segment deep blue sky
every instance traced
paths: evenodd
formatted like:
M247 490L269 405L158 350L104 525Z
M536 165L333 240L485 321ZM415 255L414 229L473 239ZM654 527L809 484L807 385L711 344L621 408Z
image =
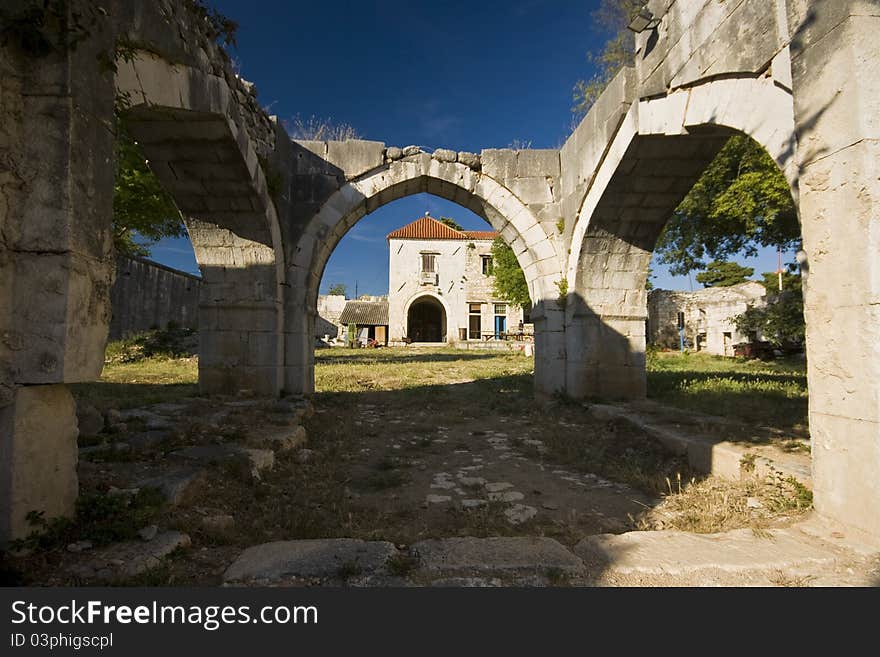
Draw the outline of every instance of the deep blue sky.
M593 27L591 13L598 1L515 0L511 2L406 2L394 0L302 3L285 1L212 0L211 5L240 24L233 53L243 77L257 84L259 101L282 120L316 115L352 125L362 137L400 146L411 145L478 152L485 147L505 147L518 140L539 148L558 147L571 130L571 91L576 81L591 74L585 52L601 46L605 36ZM463 208L433 196L419 195L391 203L363 219L339 244L326 268L321 292L334 282L345 282L350 292L386 294L388 255L384 235L430 210L432 216L451 216L466 228L481 229L487 224ZM194 273L199 273L187 239L167 240L153 247L153 260ZM688 290L688 278L671 278L662 267L655 267L655 286ZM775 255L767 251L755 266L758 273L775 269Z

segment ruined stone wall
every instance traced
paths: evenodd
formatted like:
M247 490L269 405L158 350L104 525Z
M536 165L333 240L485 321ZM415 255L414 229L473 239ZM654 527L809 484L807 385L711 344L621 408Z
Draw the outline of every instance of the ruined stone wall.
M678 313L683 311L685 318L685 336L690 348L718 355L732 356L734 344L747 341L749 337L737 331L733 318L745 311L749 306L764 303L765 289L760 283L748 282L734 286L718 288L707 288L691 292L672 291L657 289L648 293L648 341L656 345L678 347ZM673 344L665 344L671 337ZM724 333L729 334L726 340Z
M317 307L317 315L315 323L315 337L320 338L327 334L331 338L340 337L343 333L343 328L339 323L339 317L344 309L346 304L346 299L345 295L319 295Z
M121 256L117 258L116 277L110 292L111 312L109 339L114 340L153 328L164 328L173 323L181 327L198 329L198 309L201 278L159 264L143 258L132 258Z

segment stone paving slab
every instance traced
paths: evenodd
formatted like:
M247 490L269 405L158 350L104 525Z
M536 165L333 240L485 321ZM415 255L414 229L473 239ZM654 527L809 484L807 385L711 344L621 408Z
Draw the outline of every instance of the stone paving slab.
M248 548L230 565L222 577L225 583L240 583L256 581L272 582L284 579L303 578L339 578L342 570L354 570L374 572L382 570L389 558L398 553L393 544L383 541L366 541L348 538L333 539L314 539L270 542Z
M159 489L169 504L176 505L184 501L191 491L203 481L207 473L204 468L190 467L174 469L163 472L161 475L137 482L135 486L139 488L150 487Z
M191 540L187 534L177 531L168 531L156 535L148 541L128 541L111 545L88 554L88 558L70 567L68 572L79 577L104 581L111 581L115 579L136 576L160 565L162 560L177 549L189 547Z
M532 575L538 572L543 573L552 568L570 574L580 571L583 565L579 558L554 539L539 537L495 537L485 538L463 537L425 540L414 544L411 551L419 556L422 569L431 575L451 576L459 574L468 575L480 574L519 575Z
M674 531L647 531L598 535L585 538L576 545L574 550L591 570L601 569L606 574L631 575L686 576L705 571L718 571L728 573L787 570L808 566L820 566L834 564L841 555L831 548L806 540L804 535L796 530L776 529L757 534L750 529L741 529L718 534L701 535Z

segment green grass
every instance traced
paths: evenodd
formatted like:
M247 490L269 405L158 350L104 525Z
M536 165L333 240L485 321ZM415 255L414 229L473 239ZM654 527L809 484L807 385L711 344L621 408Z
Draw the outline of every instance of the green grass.
M198 357L177 358L153 357L139 361L124 363L115 362L105 364L100 380L95 382L72 384L71 389L76 398L90 403L100 410L111 408L123 409L157 403L173 401L181 397L192 396L198 393Z
M648 353L647 364L647 382L648 396L658 402L685 409L739 420L745 423L769 426L802 435L806 435L808 399L804 361L790 360L767 362L721 357L708 355L671 352L659 353Z

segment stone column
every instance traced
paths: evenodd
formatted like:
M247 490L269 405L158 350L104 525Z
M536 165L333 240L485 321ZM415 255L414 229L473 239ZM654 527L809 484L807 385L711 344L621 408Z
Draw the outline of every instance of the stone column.
M188 219L187 226L204 280L200 290L199 315L200 348L199 369L200 390L207 394L236 394L244 391L261 396L277 396L282 388L283 360L282 305L279 296L274 252L270 247L241 237L215 225Z
M880 66L880 17L876 2L852 0L836 2L788 0L794 99L798 137L799 203L806 256L805 309L807 324L807 358L815 508L823 515L857 529L880 541Z
M535 355L534 374L535 395L540 398L566 392L565 374L567 369L564 318L564 313L555 301L544 301L538 303L532 311L531 317L534 325Z
M77 430L74 403L64 383L96 379L100 375L109 318L109 290L114 270L110 255L113 177L113 78L100 70L97 53L113 46L110 35L98 31L72 52L56 47L42 55L22 50L12 37L0 51L0 297L0 543L25 536L31 529L25 519L29 512L43 512L45 519L72 513L77 493ZM14 14L23 3L12 2L6 9Z

